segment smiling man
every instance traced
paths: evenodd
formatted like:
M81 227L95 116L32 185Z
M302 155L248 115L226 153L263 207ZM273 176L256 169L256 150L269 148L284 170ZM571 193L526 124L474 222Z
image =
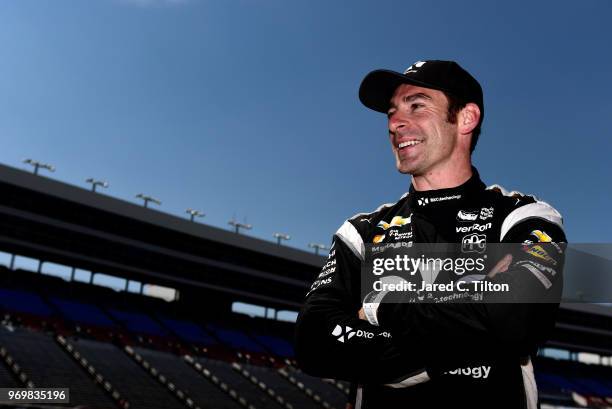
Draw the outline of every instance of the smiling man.
M418 61L402 73L379 69L369 73L362 82L359 92L360 101L371 110L387 114L389 137L398 172L411 175L410 191L395 203L382 205L373 212L355 215L343 223L334 236L327 262L311 287L297 321L295 353L303 370L317 376L350 380L358 385L354 406L370 409L461 407L537 408L538 396L530 358L545 339L554 322L558 303L423 303L381 302L388 294L374 291L363 299L360 285L366 245L374 243L458 243L462 253L483 253L487 243L520 243L520 250L504 256L487 274L469 276L471 280L493 285L506 284L516 289L527 290L539 300L550 300L550 294L560 294L563 250L557 243L565 242L561 216L554 208L532 196L507 191L496 185L487 188L471 162L471 155L476 145L484 115L483 93L480 84L467 72L453 61ZM439 274L431 283L443 284L444 276Z

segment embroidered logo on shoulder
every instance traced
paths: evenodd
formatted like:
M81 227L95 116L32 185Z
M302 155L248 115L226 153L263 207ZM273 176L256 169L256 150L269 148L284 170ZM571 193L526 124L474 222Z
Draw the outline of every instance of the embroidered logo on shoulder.
M543 242L548 243L552 242L552 239L547 233L540 230L533 230L530 234L530 235L535 236L538 240L538 242Z
M557 264L556 260L554 260L542 246L537 244L523 244L523 251L528 254L553 265Z
M555 242L553 240L547 233L541 230L535 230L530 233L530 236L533 236L537 238L537 242L542 243L546 243L551 245L554 247L558 254L563 254L563 249ZM526 240L522 243L525 245L529 245L533 244L533 240Z
M382 220L378 223L377 227L384 229L382 230L387 230L392 227L400 227L411 223L411 221L412 213L411 215L406 218L405 218L401 216L397 216L393 217L389 223L388 223L383 220Z

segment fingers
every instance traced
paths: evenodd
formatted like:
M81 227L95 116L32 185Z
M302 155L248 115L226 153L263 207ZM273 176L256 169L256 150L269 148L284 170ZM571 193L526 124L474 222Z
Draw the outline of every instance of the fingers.
M492 278L493 277L498 273L507 271L511 263L513 258L511 254L507 254L499 261L487 275L487 276Z

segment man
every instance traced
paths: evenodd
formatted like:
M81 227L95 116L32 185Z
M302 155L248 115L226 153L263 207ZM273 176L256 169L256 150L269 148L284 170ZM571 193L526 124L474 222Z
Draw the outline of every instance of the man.
M383 205L373 212L355 215L346 221L335 234L327 262L308 293L297 322L296 335L296 354L303 370L316 376L346 379L358 384L355 409L461 407L536 408L538 397L530 358L553 325L558 304L496 303L380 303L386 294L376 294L364 300L361 295L361 265L365 258L365 245L408 241L412 243L460 243L463 252L478 251L489 243L521 243L520 251L505 255L488 274L475 278L484 282L506 283L546 299L551 294L560 294L563 250L557 243L565 242L561 216L555 209L531 196L507 192L499 186L486 187L471 163L471 154L477 142L484 114L483 94L480 84L467 72L453 61L419 61L402 73L379 69L369 73L362 82L359 93L360 100L366 107L387 114L389 136L398 171L412 175L411 190L396 203Z

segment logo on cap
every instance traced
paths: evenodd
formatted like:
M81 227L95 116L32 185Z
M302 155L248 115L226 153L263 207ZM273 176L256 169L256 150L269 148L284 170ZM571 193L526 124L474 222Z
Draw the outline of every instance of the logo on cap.
M404 74L412 73L416 72L417 69L423 66L426 62L424 61L417 61L417 62L413 64L404 71Z

